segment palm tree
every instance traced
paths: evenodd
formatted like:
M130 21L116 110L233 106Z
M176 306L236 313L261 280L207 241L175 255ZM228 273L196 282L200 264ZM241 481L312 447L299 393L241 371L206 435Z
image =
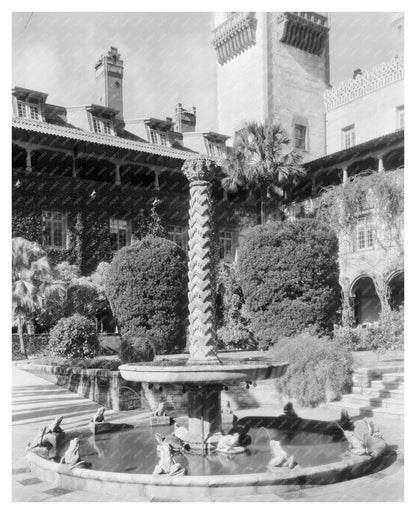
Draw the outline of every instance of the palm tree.
M234 144L230 151L225 168L226 177L222 181L223 186L226 191L236 192L239 188L251 191L256 191L260 193L261 214L261 225L266 222L265 204L268 196L274 197L277 203L284 197L284 188L296 184L300 177L305 174L301 166L302 156L292 147L290 139L282 126L267 120L264 124L253 122L246 123L244 127L237 133Z
M64 290L63 285L59 282L55 281L53 277L52 272L46 253L39 244L32 242L20 237L12 239L12 301L13 317L17 323L20 342L20 349L22 354L26 356L26 351L23 336L23 325L33 318L36 312L43 306L45 299L54 295L60 296Z

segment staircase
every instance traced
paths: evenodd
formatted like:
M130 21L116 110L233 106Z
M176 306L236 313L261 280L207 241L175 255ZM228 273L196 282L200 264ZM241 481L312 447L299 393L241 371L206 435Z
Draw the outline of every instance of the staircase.
M355 369L353 375L353 384L352 393L344 395L340 401L327 403L327 407L336 408L337 410L346 409L350 415L373 417L379 415L387 416L397 419L404 419L404 362L392 365L375 367L364 367Z

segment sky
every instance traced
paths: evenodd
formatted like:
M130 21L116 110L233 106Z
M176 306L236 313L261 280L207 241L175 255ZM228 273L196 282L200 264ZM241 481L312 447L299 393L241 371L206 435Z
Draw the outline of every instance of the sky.
M216 130L216 58L211 43L211 13L194 12L152 13L76 13L36 13L13 13L12 42L12 85L24 87L48 93L48 103L66 106L94 103L94 66L100 55L112 46L117 47L124 62L124 115L126 119L136 117L173 117L175 105L180 101L185 108L197 107L197 130ZM368 69L394 56L390 33L391 13L344 13L330 13L330 59L331 81L333 85L350 78L355 68Z

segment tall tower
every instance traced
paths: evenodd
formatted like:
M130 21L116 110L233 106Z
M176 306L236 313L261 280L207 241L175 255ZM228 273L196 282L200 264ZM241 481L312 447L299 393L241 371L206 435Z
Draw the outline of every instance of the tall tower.
M304 12L235 12L231 13L214 13L212 42L217 56L217 104L218 132L233 135L247 121L263 122L268 118L281 123L291 137L297 147L304 151L305 162L325 154L325 123L323 94L329 83L329 25L326 13Z
M105 106L110 107L119 111L116 116L117 121L123 122L123 77L124 65L117 48L111 46L109 51L101 56L95 65L96 89L96 98L98 103Z

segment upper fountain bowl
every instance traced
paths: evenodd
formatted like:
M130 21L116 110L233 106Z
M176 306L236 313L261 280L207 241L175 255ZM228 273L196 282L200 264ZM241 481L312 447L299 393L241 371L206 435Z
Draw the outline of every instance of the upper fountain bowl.
M166 359L155 362L124 364L119 367L122 378L129 381L151 383L203 384L224 383L253 382L281 377L286 371L288 364L273 362L267 359L258 358L238 359L221 358L221 363L209 364L187 364L187 359L178 359L173 356L170 360Z

